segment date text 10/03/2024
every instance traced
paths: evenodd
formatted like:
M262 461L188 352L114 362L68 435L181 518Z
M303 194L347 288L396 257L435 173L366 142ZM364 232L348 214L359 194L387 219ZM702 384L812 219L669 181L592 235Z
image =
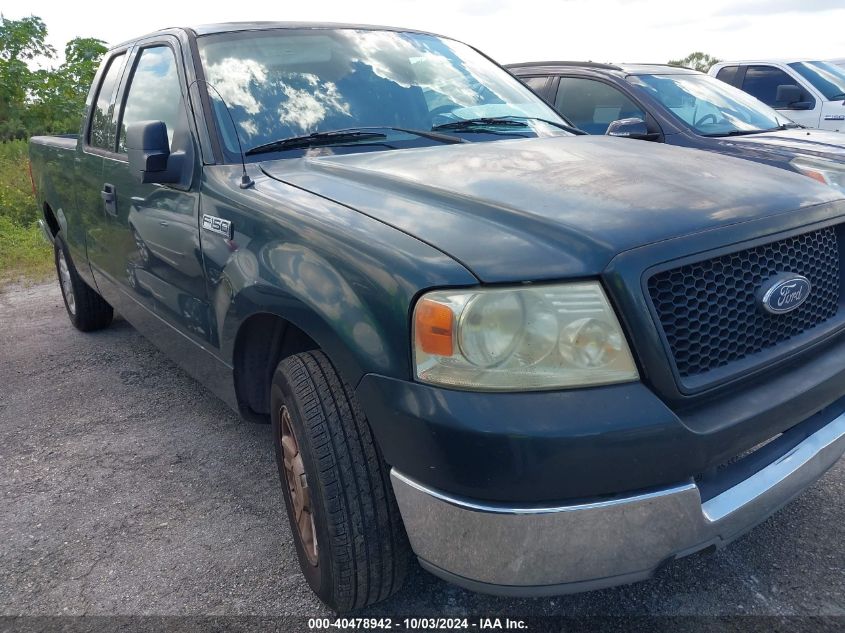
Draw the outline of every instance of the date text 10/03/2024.
M311 630L346 629L393 630L441 630L445 629L466 630L524 630L529 627L524 620L507 618L480 618L471 620L467 618L404 618L400 619L386 618L309 618L307 627Z

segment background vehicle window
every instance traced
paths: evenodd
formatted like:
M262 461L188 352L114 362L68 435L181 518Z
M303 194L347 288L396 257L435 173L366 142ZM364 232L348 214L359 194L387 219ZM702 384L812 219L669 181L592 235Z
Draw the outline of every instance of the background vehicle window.
M125 59L125 55L121 54L112 58L104 75L96 98L92 115L88 140L88 144L94 147L110 150L114 150L114 127L112 123L112 111L114 97Z
M548 76L534 76L532 77L519 77L521 81L530 87L533 91L542 96L544 96L544 91L548 83Z
M718 79L732 85L736 85L735 81L740 66L733 65L735 66L726 66L722 68L717 72L716 77Z
M801 62L788 64L807 80L829 100L836 100L845 99L845 70L831 63L815 61L817 62Z
M172 145L174 131L185 116L175 58L171 49L165 46L156 46L142 50L131 80L121 120L118 152L126 153L125 141L126 127L130 124L141 121L162 121L166 124L169 138Z
M589 79L568 77L561 77L555 101L555 108L577 127L591 134L604 134L612 121L627 118L639 118L645 120L645 113L620 90L607 84Z
M777 101L777 88L782 85L798 86L797 82L782 70L769 66L748 66L743 84L743 90L747 92L769 106L776 108L785 108L790 104Z
M669 111L698 133L708 136L722 136L737 133L750 133L771 130L794 125L788 118L762 103L749 94L708 75L698 74L670 74L663 75L631 75L626 79L630 84L646 91Z

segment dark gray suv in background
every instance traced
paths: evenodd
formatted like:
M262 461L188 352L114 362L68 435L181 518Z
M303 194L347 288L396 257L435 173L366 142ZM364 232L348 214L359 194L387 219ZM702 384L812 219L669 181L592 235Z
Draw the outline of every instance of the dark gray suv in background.
M508 66L509 70L551 104L575 126L591 134L606 134L661 142L672 145L697 148L747 159L801 173L841 190L845 190L845 135L835 132L804 128L750 95L708 75L690 69L661 65L615 65L586 62L533 62Z

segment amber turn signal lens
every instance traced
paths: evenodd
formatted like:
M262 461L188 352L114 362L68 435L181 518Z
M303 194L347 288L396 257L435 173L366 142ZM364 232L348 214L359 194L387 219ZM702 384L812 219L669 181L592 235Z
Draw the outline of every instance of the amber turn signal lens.
M452 356L454 351L453 341L454 317L452 310L444 305L428 299L422 299L415 309L415 334L418 348L426 353L441 356Z

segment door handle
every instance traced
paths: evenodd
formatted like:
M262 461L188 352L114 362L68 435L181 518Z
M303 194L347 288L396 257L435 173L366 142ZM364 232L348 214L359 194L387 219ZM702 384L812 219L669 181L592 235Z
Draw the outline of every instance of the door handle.
M113 185L106 183L100 193L104 203L104 208L107 213L113 216L117 216L116 195L116 191Z

